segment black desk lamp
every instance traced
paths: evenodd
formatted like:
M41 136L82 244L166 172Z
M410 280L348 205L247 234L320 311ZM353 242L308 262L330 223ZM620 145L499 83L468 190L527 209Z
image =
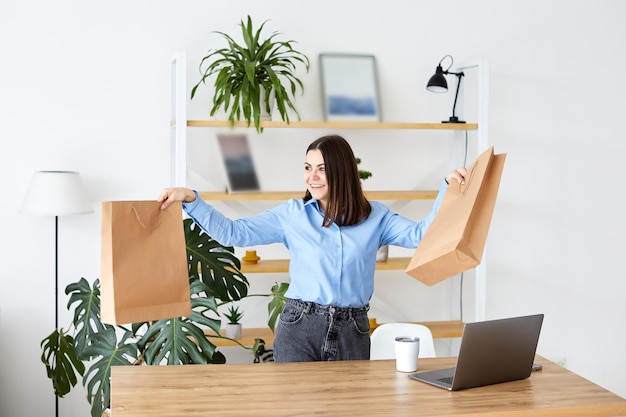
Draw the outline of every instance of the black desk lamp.
M465 123L465 121L460 121L455 114L455 111L462 77L464 76L464 72L450 72L449 70L453 63L453 59L451 55L446 55L440 60L435 73L430 79L426 87L428 91L439 93L448 92L448 84L445 75L450 74L458 76L458 80L452 113L452 116L446 121L442 121L442 123ZM444 71L441 64L446 58L450 58L450 65Z

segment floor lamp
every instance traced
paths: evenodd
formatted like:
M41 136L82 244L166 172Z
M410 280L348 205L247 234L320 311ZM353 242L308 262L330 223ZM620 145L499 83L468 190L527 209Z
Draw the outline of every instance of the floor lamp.
M93 211L90 200L83 185L78 172L70 171L38 171L33 174L30 184L23 201L20 212L29 214L55 216L55 329L59 329L58 320L59 311L58 306L58 216L92 213ZM58 403L58 396L55 395L55 416L59 416Z

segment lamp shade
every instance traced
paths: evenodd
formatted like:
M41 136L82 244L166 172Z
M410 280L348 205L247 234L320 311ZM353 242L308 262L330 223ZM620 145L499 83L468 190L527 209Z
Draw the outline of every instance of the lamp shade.
M38 171L33 174L30 184L23 201L20 211L24 213L39 215L52 215L57 216L92 213L93 209L89 198L83 185L78 172L70 171Z
M448 85L441 65L438 65L436 69L436 73L430 78L427 84L427 90L432 92L441 93L448 91Z

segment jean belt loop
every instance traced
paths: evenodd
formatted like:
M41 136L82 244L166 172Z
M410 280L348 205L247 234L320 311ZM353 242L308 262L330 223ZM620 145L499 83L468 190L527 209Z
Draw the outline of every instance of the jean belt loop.
M306 314L308 314L310 311L312 303L310 302L306 302L303 311Z

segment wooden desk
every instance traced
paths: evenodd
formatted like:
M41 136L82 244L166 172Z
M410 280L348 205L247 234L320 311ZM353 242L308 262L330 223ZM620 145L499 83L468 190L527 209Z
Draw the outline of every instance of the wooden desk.
M408 378L407 374L396 372L394 360L298 363L278 364L274 363L256 364L161 366L116 366L112 367L111 417L235 416L421 416L516 416L546 416L569 417L612 416L626 415L626 400L539 356L536 361L544 365L544 369L533 373L529 379L454 392L449 392ZM419 370L423 371L455 365L456 358L419 359Z

